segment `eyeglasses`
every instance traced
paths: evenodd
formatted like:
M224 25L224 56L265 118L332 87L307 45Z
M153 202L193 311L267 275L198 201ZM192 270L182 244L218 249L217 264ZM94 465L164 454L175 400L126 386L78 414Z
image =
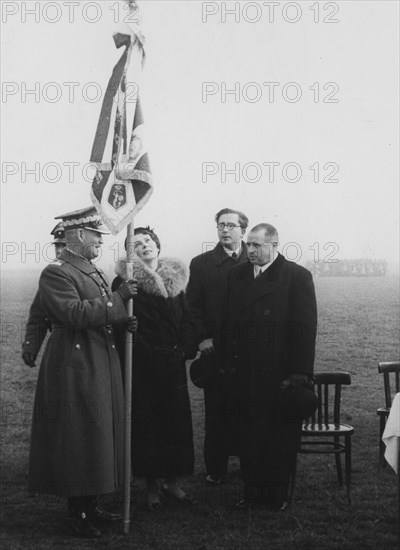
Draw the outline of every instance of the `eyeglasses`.
M231 223L218 223L217 225L217 229L221 231L225 229L223 228L227 227L228 230L232 230L236 227L240 227L242 226Z

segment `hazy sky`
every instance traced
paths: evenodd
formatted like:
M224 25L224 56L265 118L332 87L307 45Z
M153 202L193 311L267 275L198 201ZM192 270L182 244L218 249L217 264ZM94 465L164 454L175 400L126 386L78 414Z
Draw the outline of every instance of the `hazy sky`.
M155 190L152 198L136 219L134 224L154 226L160 237L164 254L179 256L188 261L217 238L213 214L223 207L242 209L249 217L251 226L263 221L275 224L280 233L281 248L289 258L304 262L318 252L321 261L329 254L338 259L352 257L386 258L398 263L399 246L398 101L398 1L282 2L138 1L146 40L147 62L141 91ZM112 32L127 14L122 1L2 2L3 39L2 158L1 208L2 268L43 266L52 253L46 248L56 215L91 204L87 166L104 93L112 69L122 52L114 47ZM114 242L122 243L125 234L106 238L102 262L106 267L113 259ZM36 248L40 256L25 252Z

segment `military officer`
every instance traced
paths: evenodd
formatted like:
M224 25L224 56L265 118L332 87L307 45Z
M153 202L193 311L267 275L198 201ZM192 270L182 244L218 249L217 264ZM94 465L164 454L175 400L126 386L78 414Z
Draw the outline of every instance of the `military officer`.
M137 294L136 281L125 281L116 292L111 292L104 274L92 261L99 255L104 233L108 233L93 206L59 216L64 225L66 245L57 259L43 270L39 283L40 304L53 329L45 349L39 371L34 405L28 479L28 492L52 494L67 498L74 532L79 535L94 538L101 536L96 521L113 521L122 517L107 512L99 506L97 496L117 491L122 482L123 434L123 393L120 363L113 336L113 325L128 323L131 331L135 330L135 318L128 319L124 303Z

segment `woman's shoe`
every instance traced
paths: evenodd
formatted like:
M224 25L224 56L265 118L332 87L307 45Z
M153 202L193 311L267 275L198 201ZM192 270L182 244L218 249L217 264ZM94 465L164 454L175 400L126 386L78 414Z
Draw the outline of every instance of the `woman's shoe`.
M185 492L183 496L177 496L176 494L172 493L167 489L164 486L162 489L162 494L167 497L167 498L172 499L183 504L189 504L191 505L196 504L196 501L186 493Z
M243 498L238 501L238 502L235 503L235 508L239 510L247 509L245 510L247 510L252 506L253 502L245 498Z
M209 475L206 476L206 482L213 485L219 485L224 482L223 481L222 478L213 476L209 474Z
M90 521L87 517L85 511L80 513L75 513L72 519L72 523L71 527L73 534L82 537L86 538L95 539L101 537L101 533Z

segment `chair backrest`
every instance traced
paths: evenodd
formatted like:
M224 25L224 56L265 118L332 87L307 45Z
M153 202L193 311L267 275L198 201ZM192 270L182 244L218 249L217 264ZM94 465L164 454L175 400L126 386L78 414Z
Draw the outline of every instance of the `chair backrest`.
M342 385L351 385L351 375L347 372L334 372L330 373L314 373L314 388L318 397L318 407L312 418L308 420L310 423L322 425L331 423L340 424L341 391Z
M396 393L400 392L400 362L379 362L378 365L378 372L383 374L384 383L385 399L385 406L390 409L393 397ZM393 385L391 383L391 379L392 377Z

